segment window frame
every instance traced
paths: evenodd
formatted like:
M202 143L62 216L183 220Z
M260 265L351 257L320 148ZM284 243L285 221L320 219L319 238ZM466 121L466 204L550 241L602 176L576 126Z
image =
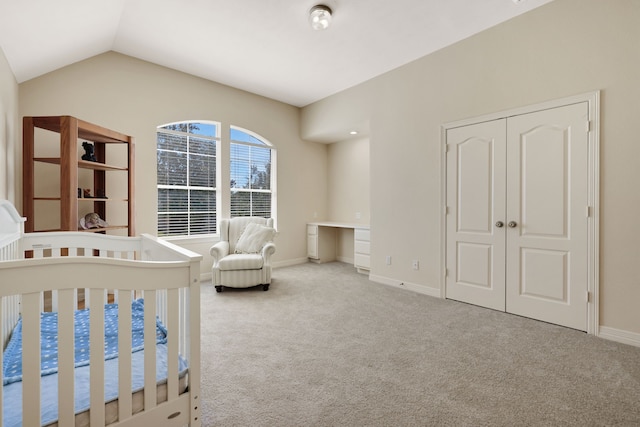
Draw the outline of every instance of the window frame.
M209 120L185 120L187 121L173 122L158 126L156 130L156 158L161 151L173 151L158 147L158 138L160 133L186 138L186 151L174 151L177 153L184 153L187 159L185 176L187 185L160 184L156 180L156 195L158 203L156 207L156 234L160 235L160 219L161 215L170 213L160 211L160 190L165 189L182 190L186 191L187 197L187 208L184 212L187 218L186 228L187 234L171 235L171 234L159 236L167 239L178 238L182 239L184 238L205 237L217 234L217 219L219 216L218 199L219 185L218 173L219 163L219 151L221 143L221 123ZM191 155L204 156L211 156L197 151L191 151L191 138L202 140L207 140L215 142L215 148L214 152L216 173L214 186L191 185L191 170L192 162ZM192 230L192 215L204 212L192 209L191 199L192 191L210 191L215 193L216 203L214 214L216 218L215 233L201 233L191 234ZM166 129L166 127L174 125L195 124L211 125L215 127L215 136L206 135L185 131ZM156 177L158 173L158 168L156 162ZM175 216L183 212L182 211L174 213ZM212 211L204 211L210 213Z
M231 218L231 194L232 190L231 183L231 144L240 144L269 149L271 158L270 175L270 190L258 189L238 189L236 190L249 191L255 193L271 193L270 217L274 219L274 227L277 226L277 153L275 145L258 133L239 126L226 124L212 120L183 120L159 125L156 129L156 144L158 140L158 133L172 133L197 137L202 137L216 141L216 169L215 186L212 190L216 192L215 233L199 234L165 235L159 237L169 241L210 242L212 237L219 237L218 222L221 218ZM216 126L216 137L211 137L164 129L165 126L196 123L210 124ZM231 140L232 130L241 131L260 142L254 143L245 141ZM159 190L164 187L176 187L164 184L160 185L156 181L156 200L159 201ZM159 236L159 220L161 212L159 212L159 204L156 208L156 232ZM156 145L156 157L160 149ZM156 176L158 171L156 162Z
M274 218L275 223L275 211L274 207L275 203L275 173L276 151L272 143L260 135L248 129L239 126L229 125L229 166L230 170L233 159L232 157L232 148L233 144L264 149L268 149L270 154L269 189L259 189L236 187L231 187L231 169L229 173L229 218L237 217L243 215L238 215L234 216L231 210L231 195L234 191L255 194L263 193L264 194L271 194L270 213L270 217ZM246 134L259 142L255 142L236 140L232 139L231 135L233 130ZM250 209L250 215L254 214L253 209Z

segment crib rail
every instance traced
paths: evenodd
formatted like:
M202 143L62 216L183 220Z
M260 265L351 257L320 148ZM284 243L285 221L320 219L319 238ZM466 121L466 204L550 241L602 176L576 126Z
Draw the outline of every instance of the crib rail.
M118 301L119 330L131 330L131 300L145 298L144 413L156 408L156 377L155 318L159 318L168 330L167 343L169 360L167 385L168 397L165 412L173 417L165 425L199 425L198 406L200 367L199 318L199 267L201 256L148 235L133 238L74 232L25 233L11 242L5 238L0 249L0 329L4 345L21 314L23 325L23 391L23 425L40 425L40 409L31 396L40 396L40 313L46 309L58 312L59 342L59 376L66 381L59 381L59 426L74 426L74 350L73 311L83 304L90 309L90 355L91 407L89 413L91 426L104 424L104 304ZM141 415L132 415L131 389L131 351L121 351L118 366L119 372L118 425L139 425ZM178 354L189 360L189 397L178 396ZM119 348L131 349L131 334L119 334ZM0 427L4 423L0 412Z

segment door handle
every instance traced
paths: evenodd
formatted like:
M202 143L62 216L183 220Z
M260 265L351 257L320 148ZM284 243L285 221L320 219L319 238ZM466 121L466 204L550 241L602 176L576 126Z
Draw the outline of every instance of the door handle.
M509 227L511 228L515 228L517 225L518 224L514 221L510 221L508 224Z
M505 224L501 221L497 221L495 224L496 227L498 228L502 228L504 225Z

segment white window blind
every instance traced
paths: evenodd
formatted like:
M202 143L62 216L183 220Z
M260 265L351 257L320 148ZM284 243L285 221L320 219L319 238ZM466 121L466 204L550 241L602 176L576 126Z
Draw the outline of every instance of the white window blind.
M216 232L216 174L217 160L216 151L219 140L219 124L211 122L180 122L159 127L157 134L157 178L158 200L158 236L182 236L212 234Z
M272 217L272 176L271 172L272 164L272 147L268 143L249 131L235 127L231 127L230 160L230 217L251 216Z

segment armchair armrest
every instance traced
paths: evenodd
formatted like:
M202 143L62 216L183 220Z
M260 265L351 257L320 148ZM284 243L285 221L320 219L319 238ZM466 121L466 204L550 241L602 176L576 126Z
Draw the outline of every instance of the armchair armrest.
M214 267L225 255L226 257L229 253L229 241L221 241L213 245L210 249L210 254L213 259L213 263Z
M268 242L270 243L265 244L263 248L261 253L264 260L264 265L266 266L271 264L271 256L275 253L276 249L276 245L272 242Z

